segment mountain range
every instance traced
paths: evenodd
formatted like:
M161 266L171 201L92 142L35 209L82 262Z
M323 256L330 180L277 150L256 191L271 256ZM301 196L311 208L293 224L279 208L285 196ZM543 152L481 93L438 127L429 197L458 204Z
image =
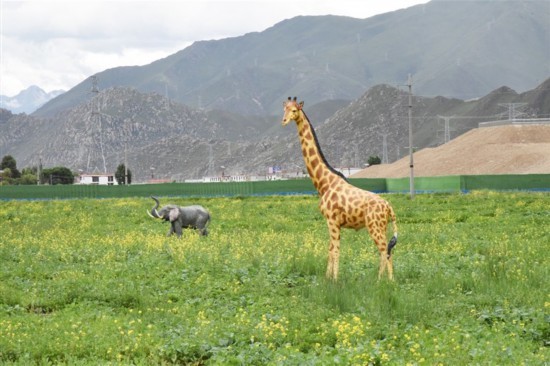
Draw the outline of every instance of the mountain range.
M174 54L144 66L120 67L109 69L94 75L99 89L115 87L129 87L145 93L154 92L194 108L226 110L242 114L267 115L279 112L281 99L291 95L303 95L311 104L334 99L355 100L371 87L378 84L401 85L407 82L409 74L413 76L414 92L420 95L453 97L464 99L480 97L505 84L519 92L533 88L550 76L550 1L463 1L433 0L428 3L364 19L336 16L300 16L285 20L263 31L226 39L197 42ZM36 116L46 117L76 106L90 98L91 80L86 79L67 92L54 99L35 112Z
M11 97L0 95L0 107L9 110L13 113L23 113L30 114L37 110L40 107L50 100L64 93L64 90L57 90L49 92L46 92L38 86L33 85L15 95L16 96Z
M126 160L136 182L143 182L153 178L180 181L210 176L247 174L252 175L265 175L270 167L278 166L286 172L294 172L299 176L304 168L300 147L294 126L281 127L281 114L263 118L238 116L221 111L209 111L188 107L153 93L145 94L129 88L111 88L101 92L86 103L50 118L41 118L22 114L14 115L8 111L0 109L0 154L8 153L16 158L19 167L36 166L41 161L44 167L66 166L75 171L98 172L113 172L119 164ZM363 167L370 156L384 156L389 163L406 155L408 143L408 92L388 85L376 85L354 101L330 101L311 105L306 101L304 109L315 128L322 149L329 163L335 167ZM482 98L466 101L454 98L412 96L414 147L419 149L444 143L444 117L448 116L450 137L453 138L477 126L479 122L508 118L513 105L513 117L550 117L550 78L533 90L518 93L507 87L498 88Z
M281 127L282 102L290 95L305 101L305 111L312 122L327 160L335 167L363 167L370 156L376 155L391 163L408 153L408 88L403 85L411 74L414 149L437 146L485 121L513 117L550 117L550 23L550 3L543 1L453 1L433 0L429 3L365 19L334 16L297 17L283 21L264 31L216 41L200 41L175 54L147 65L109 69L90 77L68 91L52 99L30 115L0 108L0 156L11 154L21 168L41 164L45 167L66 166L75 171L96 172L114 172L118 165L126 160L136 182L143 182L153 177L176 181L225 174L264 174L274 165L300 175L304 167L295 127Z

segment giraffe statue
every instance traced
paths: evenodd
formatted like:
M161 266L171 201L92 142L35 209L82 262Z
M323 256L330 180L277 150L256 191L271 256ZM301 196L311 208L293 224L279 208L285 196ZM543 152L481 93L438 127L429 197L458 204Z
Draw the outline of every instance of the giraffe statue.
M357 188L349 183L342 174L333 169L327 162L321 150L314 130L303 110L303 102L298 103L295 97L292 101L290 97L284 104L284 116L281 125L286 126L292 119L296 123L304 159L307 170L320 197L319 208L322 214L326 218L330 237L330 242L326 278L336 281L338 277L340 249L340 232L342 227L358 230L366 227L380 254L379 280L387 268L389 280L393 280L393 265L391 253L392 249L397 243L397 229L395 213L389 203L381 197L371 192ZM393 225L393 236L387 245L386 243L386 230L389 219Z

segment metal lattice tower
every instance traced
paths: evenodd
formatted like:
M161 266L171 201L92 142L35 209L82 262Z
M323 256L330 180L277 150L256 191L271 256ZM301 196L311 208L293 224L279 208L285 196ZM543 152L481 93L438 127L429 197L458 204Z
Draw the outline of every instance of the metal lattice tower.
M95 75L91 77L92 81L92 84L91 91L93 95L92 97L93 101L94 99L99 103L99 101L95 98L99 95L99 91L97 81L97 76ZM99 104L98 104L92 103L92 115L100 114L99 113Z
M444 120L444 143L446 143L450 141L450 130L451 132L450 125L450 120L456 116L444 116L438 115L438 119L439 118Z
M519 110L522 108L528 105L526 104L528 103L500 103L497 105L504 107L508 109L508 120L514 120L519 117L526 114L525 112Z
M170 101L168 91L168 86L166 82L165 87L165 106L166 110L170 110Z
M388 157L388 153L387 138L389 134L387 133L379 135L382 136L383 146L382 159L382 163L384 164L388 164L389 160Z
M207 173L210 177L213 173L212 173L214 170L214 161L213 152L213 148L212 144L209 144L209 156L207 169Z
M99 93L98 85L97 80L97 76L95 75L91 77L92 79L92 86L91 91L93 94L91 108L92 121L97 123L98 129L98 139L100 149L101 157L103 161L103 172L107 173L106 165L106 161L103 149L102 136L102 123L100 109L99 104L100 102L98 97ZM87 172L89 169L90 153L88 157Z

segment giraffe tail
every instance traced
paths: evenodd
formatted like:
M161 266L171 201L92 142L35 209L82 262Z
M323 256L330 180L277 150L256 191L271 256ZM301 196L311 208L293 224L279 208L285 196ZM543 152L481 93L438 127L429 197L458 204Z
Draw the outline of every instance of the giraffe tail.
M388 206L389 210L389 216L392 222L393 232L393 236L389 242L388 244L387 251L387 258L389 259L391 256L391 252L397 243L398 232L397 231L396 217L394 212L391 206Z

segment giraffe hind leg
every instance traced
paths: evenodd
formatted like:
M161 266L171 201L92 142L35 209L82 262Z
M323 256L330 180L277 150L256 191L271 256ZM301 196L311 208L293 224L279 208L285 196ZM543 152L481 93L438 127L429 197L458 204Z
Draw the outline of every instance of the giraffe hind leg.
M387 268L389 280L393 280L393 262L391 256L387 253L391 253L391 248L386 245L386 237L381 233L385 231L375 229L371 234L371 236L375 243L378 249L380 257L380 262L379 269L378 278L380 280Z
M339 267L339 253L338 251L334 251L334 245L331 240L328 258L328 261L326 274L326 278L335 281L337 281L338 277Z
M388 260L385 254L381 252L380 255L380 263L378 277L379 281L381 279L387 267L387 264Z
M391 280L393 280L393 260L391 256L388 259L387 257L387 262L388 278Z

